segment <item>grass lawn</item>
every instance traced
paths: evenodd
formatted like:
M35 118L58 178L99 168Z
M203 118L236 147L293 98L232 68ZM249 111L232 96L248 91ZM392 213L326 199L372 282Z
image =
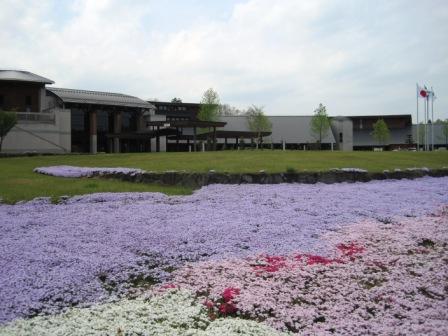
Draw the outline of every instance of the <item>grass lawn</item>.
M267 150L259 151L245 150L243 151L230 151L187 153L100 154L96 155L71 155L4 158L0 158L0 198L9 203L21 200L27 200L40 196L49 196L56 199L60 196L92 193L96 192L143 191L157 191L169 194L187 194L193 192L189 188L174 186L165 186L137 184L118 181L95 179L72 179L51 177L33 173L33 168L41 166L65 165L100 167L126 167L139 168L151 171L182 170L194 172L206 172L213 169L219 172L257 172L262 169L271 172L282 172L292 168L298 171L321 171L333 168L361 168L372 172L387 169L417 167L440 168L448 166L448 152L355 152L275 151Z

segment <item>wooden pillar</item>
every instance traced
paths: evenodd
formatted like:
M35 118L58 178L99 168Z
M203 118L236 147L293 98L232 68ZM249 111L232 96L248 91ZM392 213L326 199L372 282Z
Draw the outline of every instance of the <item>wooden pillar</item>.
M90 119L90 153L92 154L96 154L97 152L97 115L96 111L91 111L89 115Z
M137 131L140 132L144 131L146 128L145 119L144 121L143 113L144 112L140 111L137 116Z
M239 138L237 137L235 139L236 147L237 151L239 148Z
M197 150L197 139L196 141L197 135L197 130L195 126L193 129L194 133L193 134L193 140L194 152L198 151Z
M115 111L114 114L114 120L113 124L114 128L114 133L115 135L113 139L114 145L114 153L120 153L120 140L118 136L117 135L121 133L122 129L122 118L121 111Z
M156 144L156 152L160 152L160 137L159 133L160 129L160 126L157 126Z
M179 129L180 128L176 127L176 151L179 152Z
M213 150L216 151L216 141L217 143L216 134L216 127L213 127Z
M225 143L224 144L226 150L227 148L227 143L228 145L227 141L227 137L225 137Z

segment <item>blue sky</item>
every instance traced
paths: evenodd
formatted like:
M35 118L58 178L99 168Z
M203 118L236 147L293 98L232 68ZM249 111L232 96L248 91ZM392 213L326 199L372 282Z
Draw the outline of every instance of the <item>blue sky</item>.
M127 93L144 99L151 98L167 100L177 96L188 102L198 102L206 89L212 87L218 91L222 102L241 108L254 104L264 106L268 115L310 115L320 102L326 105L330 115L394 114L416 113L415 82L433 86L438 97L435 103L436 117L448 119L448 2L443 0L414 1L410 0L371 1L347 0L241 0L237 1L173 0L158 1L80 0L76 1L38 0L0 0L0 38L2 45L0 68L28 70L53 79L55 86Z

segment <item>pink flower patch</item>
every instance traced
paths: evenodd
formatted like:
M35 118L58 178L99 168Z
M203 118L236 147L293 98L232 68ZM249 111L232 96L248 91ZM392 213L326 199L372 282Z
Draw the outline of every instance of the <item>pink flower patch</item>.
M312 255L306 254L308 255L303 255L307 257L307 262L306 260L307 265L313 265L317 264L328 265L334 263L342 263L342 261L338 259L332 259L316 255Z
M223 301L227 303L235 298L235 296L236 296L240 294L240 290L239 288L227 287L222 294Z
M219 308L219 312L223 315L227 315L236 313L238 309L237 308L233 303L229 303L225 302L221 304Z
M269 256L269 255L264 257L264 262L267 264L263 265L258 265L254 266L254 270L263 272L267 272L271 273L279 271L282 267L283 268L287 266L286 260L287 261L286 257L282 256Z
M161 289L171 289L176 288L178 287L174 284L172 283L168 283L163 285L162 284Z
M337 248L344 256L351 257L355 256L355 255L363 253L365 250L365 248L356 244L356 243L351 242L353 243L347 244L342 244L344 243L339 244L336 246Z
M213 309L214 307L214 302L210 300L206 300L202 303L209 309Z

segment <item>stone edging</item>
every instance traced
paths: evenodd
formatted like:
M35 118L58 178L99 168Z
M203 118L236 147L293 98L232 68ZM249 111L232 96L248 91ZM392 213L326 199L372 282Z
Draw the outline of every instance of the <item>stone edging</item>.
M211 184L264 184L297 183L313 184L319 182L328 184L344 182L368 182L374 180L405 179L413 179L426 176L437 177L448 176L448 169L410 169L401 171L387 171L375 173L365 172L329 171L321 172L272 173L221 173L217 172L201 173L175 172L165 172L159 173L149 172L139 173L131 175L122 173L104 173L91 175L103 178L112 178L130 182L141 183L169 185L176 185L194 188L199 188Z

